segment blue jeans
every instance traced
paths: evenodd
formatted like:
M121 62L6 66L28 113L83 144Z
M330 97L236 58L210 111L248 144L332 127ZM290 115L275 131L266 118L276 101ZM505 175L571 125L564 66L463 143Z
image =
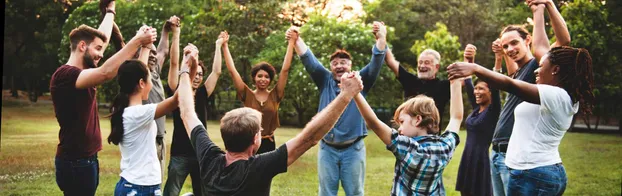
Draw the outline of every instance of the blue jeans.
M319 194L319 196L333 196L337 195L340 180L346 195L351 196L364 195L364 183L366 159L366 148L363 139L344 149L338 149L331 147L321 140L318 155Z
M199 196L203 195L201 191L201 180L198 161L196 157L175 156L171 156L168 168L168 177L166 183L164 187L164 195L167 196L171 195L178 196L185 181L188 175L191 175L192 185L194 195Z
M564 166L560 163L552 165L544 166L526 170L518 170L510 169L510 178L508 190L508 196L556 196L563 195L567 182L566 172Z
M508 189L507 190L510 177L509 168L505 165L505 161L506 153L504 152L497 152L492 149L491 156L491 161L490 165L492 178L491 177L494 196L503 196L507 195Z
M116 185L114 193L115 196L161 196L162 194L159 183L158 185L145 186L133 184L129 182L125 179L122 176L121 178Z
M91 157L73 160L67 160L56 156L55 161L56 183L64 195L95 195L99 180L99 166L97 157L97 153Z

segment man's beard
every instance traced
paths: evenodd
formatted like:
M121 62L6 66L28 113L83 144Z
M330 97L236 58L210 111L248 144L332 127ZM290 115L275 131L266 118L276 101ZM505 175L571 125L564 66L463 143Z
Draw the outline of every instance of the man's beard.
M86 66L88 68L96 68L97 66L94 61L92 56L87 52L83 57L83 62Z

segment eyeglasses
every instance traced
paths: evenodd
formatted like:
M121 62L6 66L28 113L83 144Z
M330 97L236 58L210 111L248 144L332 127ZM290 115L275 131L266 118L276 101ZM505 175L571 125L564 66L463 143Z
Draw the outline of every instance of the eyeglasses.
M204 75L202 72L198 72L195 74L201 77L205 76Z

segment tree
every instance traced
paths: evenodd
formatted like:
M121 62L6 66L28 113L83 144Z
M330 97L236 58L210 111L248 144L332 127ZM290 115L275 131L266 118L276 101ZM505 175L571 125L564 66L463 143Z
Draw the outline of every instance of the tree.
M462 54L461 45L458 41L458 37L449 33L445 24L439 22L436 25L437 29L433 31L426 32L423 40L415 40L415 41L410 50L416 56L420 54L423 50L428 49L433 49L437 51L441 54L441 67L439 70L438 77L442 79L447 79L446 67L452 63L462 60Z

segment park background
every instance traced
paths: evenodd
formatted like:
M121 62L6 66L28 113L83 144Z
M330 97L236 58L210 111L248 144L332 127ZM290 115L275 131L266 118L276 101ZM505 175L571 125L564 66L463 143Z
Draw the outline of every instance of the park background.
M462 51L469 42L478 48L475 61L491 69L494 61L491 45L506 24L524 24L531 32L533 15L523 0L452 0L434 1L412 0L262 0L254 1L234 0L117 0L115 20L127 42L144 23L160 30L165 21L174 14L182 19L181 44L192 43L199 47L200 57L211 71L214 49L214 43L220 31L227 30L231 36L229 43L236 66L245 81L250 84L250 69L253 64L262 61L271 62L279 71L286 48L284 31L292 25L301 25L302 37L323 64L328 65L328 56L338 48L344 48L353 55L353 70L357 70L368 64L374 39L371 30L371 21L384 21L389 31L387 39L397 59L414 74L417 55L426 48L437 49L442 55L440 78L446 78L444 68L451 63L462 59ZM0 143L0 195L61 195L55 183L53 158L58 140L58 128L49 97L49 80L53 72L69 58L68 32L83 23L98 28L100 16L97 1L42 0L5 0L2 119ZM571 46L587 48L593 57L596 103L593 115L576 115L572 128L562 141L560 152L569 176L567 195L620 195L622 186L622 136L622 105L619 99L622 95L622 1L556 0L556 4L567 24L571 35ZM284 99L279 110L281 121L284 126L276 131L277 143L281 144L299 132L301 128L317 111L319 93L296 56L290 71ZM289 169L289 173L274 178L272 191L273 195L317 195L317 149L313 148ZM366 140L368 161L365 187L367 195L388 195L391 186L394 158L371 132ZM379 116L387 121L396 107L403 101L401 87L390 70L385 65L367 99ZM227 111L242 105L235 98L235 89L224 65L215 93L210 100L209 134L222 144L216 121ZM111 195L119 173L119 152L116 146L105 144L99 156L101 170L98 195ZM114 80L97 87L103 139L109 134L108 106L118 89ZM455 179L464 143L461 144L444 175L445 187L449 195L454 195ZM113 44L105 53L103 61L116 52ZM172 132L172 121L167 120L168 146ZM548 22L547 30L552 43L555 38ZM465 101L465 115L472 110L469 103ZM162 73L168 73L168 57ZM466 141L465 131L459 135ZM187 182L184 191L191 191Z

